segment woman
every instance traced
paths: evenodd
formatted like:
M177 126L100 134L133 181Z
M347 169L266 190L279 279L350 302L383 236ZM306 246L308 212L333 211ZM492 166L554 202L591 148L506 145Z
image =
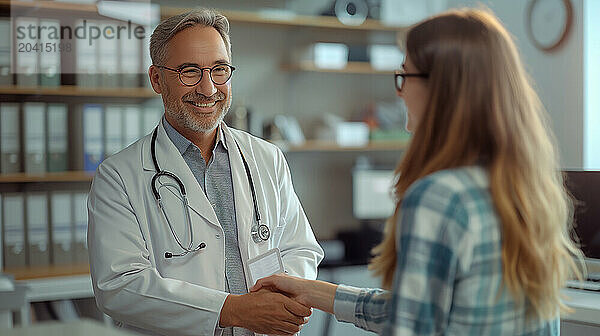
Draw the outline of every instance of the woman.
M376 249L370 268L383 279L383 287L392 290L362 289L277 275L259 281L252 290L268 287L289 293L302 303L335 314L338 319L378 333L405 335L559 335L559 310L566 308L561 302L560 289L571 274L580 274L572 256L582 258L581 253L569 238L571 207L558 166L557 156L542 106L528 79L514 43L506 30L492 14L479 10L466 9L446 12L416 25L407 33L407 54L402 72L396 74L396 92L405 101L408 111L407 129L413 133L412 141L396 171L395 195L397 200L396 212L388 222L384 240Z

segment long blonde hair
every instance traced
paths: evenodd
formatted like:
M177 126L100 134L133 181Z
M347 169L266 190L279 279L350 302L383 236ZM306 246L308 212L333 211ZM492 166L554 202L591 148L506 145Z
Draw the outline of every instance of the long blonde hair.
M560 289L572 273L580 274L572 256L582 258L581 252L570 239L572 204L564 186L552 135L547 123L544 109L530 82L511 36L493 14L483 10L463 9L450 11L429 19L413 27L407 34L407 54L419 72L430 74L427 82L430 99L415 131L410 145L396 170L397 181L394 190L397 201L395 213L387 222L385 239L373 251L375 256L370 265L375 274L382 277L384 287L391 288L397 261L396 235L401 202L406 191L416 180L439 170L476 164L483 165L489 173L490 191L495 209L501 223L503 280L517 303L527 299L536 314L543 318L555 317L559 309L567 310L560 300Z

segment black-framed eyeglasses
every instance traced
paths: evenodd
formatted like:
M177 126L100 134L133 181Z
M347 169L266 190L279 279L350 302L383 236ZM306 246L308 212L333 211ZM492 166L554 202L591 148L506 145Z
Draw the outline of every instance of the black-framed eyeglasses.
M209 77L215 85L224 85L231 77L233 72L236 68L228 64L217 64L211 67L206 67L202 68L197 66L188 65L177 68L172 68L159 65L155 65L159 68L177 72L180 82L185 86L195 86L201 81L205 70L209 71Z
M430 74L422 73L406 73L398 72L394 74L395 82L395 86L397 91L401 91L403 87L405 80L406 77L413 77L428 78Z

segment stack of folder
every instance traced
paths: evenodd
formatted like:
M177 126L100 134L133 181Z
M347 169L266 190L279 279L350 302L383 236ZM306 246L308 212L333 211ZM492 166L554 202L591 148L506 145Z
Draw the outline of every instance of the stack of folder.
M79 191L53 191L46 192L8 193L0 194L0 208L4 210L0 212L0 232L3 232L2 253L3 268L20 268L18 267L87 263L87 193Z
M5 174L21 172L36 174L46 172L55 172L73 170L95 171L100 162L105 158L121 150L136 141L142 136L151 132L162 115L162 108L156 105L124 104L85 104L73 107L72 115L68 115L69 106L61 103L28 102L23 104L13 103L0 103L0 173ZM73 140L69 146L69 139Z
M28 29L19 31L28 33L18 35L16 47L20 51L14 53L16 75L14 81L11 70L11 38L0 39L0 86L16 85L23 87L56 87L62 84L75 85L82 87L150 87L146 72L151 63L149 52L150 27L145 27L145 38L139 39L136 35L122 30L117 38L115 31L108 35L113 38L79 38L72 32L70 38L68 33L63 33L65 38L57 40L50 35L52 31L62 32L60 19L18 16L13 18L15 27L41 27L41 35L30 34ZM81 19L67 26L73 31L80 27L97 27L102 31L106 29L113 30L124 25L122 21ZM18 32L11 29L11 22L9 18L0 18L0 36L10 36ZM60 75L64 71L76 74L74 81L62 83ZM61 65L66 65L64 70Z
M155 105L115 104L84 104L81 109L82 127L81 143L83 147L75 152L84 156L80 159L76 159L76 162L83 162L82 170L94 172L103 159L127 147L144 135L151 132L162 116L163 109Z

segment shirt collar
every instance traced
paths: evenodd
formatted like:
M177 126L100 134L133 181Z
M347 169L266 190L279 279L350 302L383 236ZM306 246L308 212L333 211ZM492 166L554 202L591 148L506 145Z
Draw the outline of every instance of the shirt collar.
M180 133L167 121L164 115L162 119L163 126L169 138L173 143L181 154L183 155L190 145L197 147L191 141L186 138ZM227 152L228 148L225 139L222 127L219 125L217 129L217 137L215 143L215 149L220 143Z

